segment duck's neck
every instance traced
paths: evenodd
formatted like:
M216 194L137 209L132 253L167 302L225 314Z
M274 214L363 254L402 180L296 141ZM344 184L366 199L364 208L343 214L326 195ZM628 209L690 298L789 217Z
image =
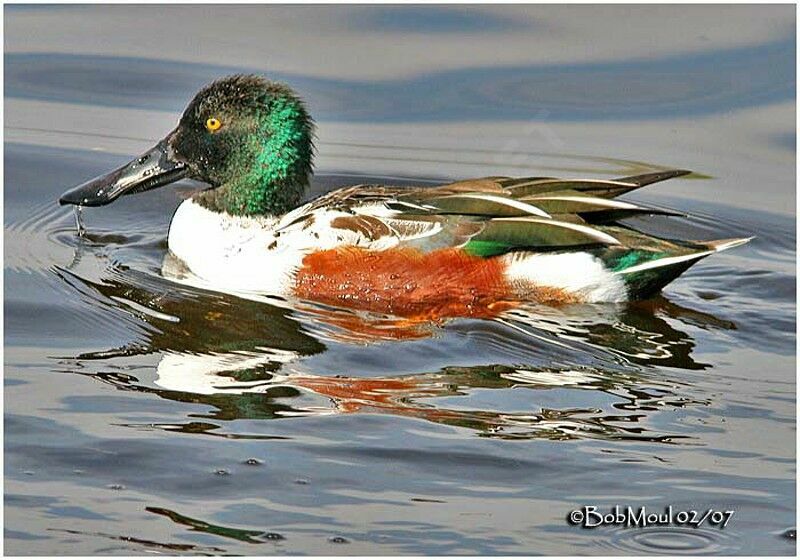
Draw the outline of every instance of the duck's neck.
M241 215L245 216L262 215L276 216L281 215L297 207L303 198L308 184L308 173L287 173L286 175L270 173L266 170L261 173L249 175L230 182L217 189L217 201L218 209L233 215Z
M232 162L229 178L218 188L202 193L198 198L199 202L210 209L236 215L252 216L259 215L279 216L297 207L304 197L312 170L313 146L312 140L313 125L301 103L294 97L279 97L272 100L261 124L261 133L251 136L249 150L244 150L241 160Z

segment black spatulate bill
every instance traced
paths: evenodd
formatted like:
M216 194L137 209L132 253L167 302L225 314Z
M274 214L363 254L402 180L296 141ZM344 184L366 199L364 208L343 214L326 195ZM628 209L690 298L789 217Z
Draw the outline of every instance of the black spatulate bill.
M60 205L71 204L81 206L101 206L109 204L123 195L139 193L173 183L186 175L188 170L185 164L172 156L167 139L164 139L144 154L128 163L106 174L90 180L62 194L59 200Z

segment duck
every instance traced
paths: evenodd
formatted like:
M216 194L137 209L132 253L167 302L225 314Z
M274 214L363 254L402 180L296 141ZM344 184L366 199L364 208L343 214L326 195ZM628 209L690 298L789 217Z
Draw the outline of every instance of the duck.
M650 298L704 257L747 243L751 237L702 241L663 238L645 233L624 222L628 218L652 215L672 215L676 212L643 206L617 198L642 187L688 174L688 170L672 169L613 179L575 179L544 176L523 177L491 176L421 187L363 184L341 188L306 202L306 194L313 171L315 124L302 99L289 86L255 75L236 74L216 80L199 91L184 110L176 127L151 149L121 167L66 191L58 202L83 207L105 206L125 195L144 192L189 178L209 185L182 202L173 215L168 232L168 252L211 289L229 293L268 294L402 316L471 316L495 313L521 302L550 305L581 303L616 303Z

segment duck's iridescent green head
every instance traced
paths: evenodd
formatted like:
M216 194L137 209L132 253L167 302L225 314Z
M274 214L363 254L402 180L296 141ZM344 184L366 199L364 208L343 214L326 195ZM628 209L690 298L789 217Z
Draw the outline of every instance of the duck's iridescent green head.
M61 196L62 204L102 205L109 203L121 195L144 191L164 185L186 176L208 183L213 188L196 196L197 201L215 211L224 211L236 215L270 215L281 214L297 206L301 200L312 170L313 148L313 123L302 102L289 87L251 75L235 75L218 80L201 90L185 109L177 128L148 153L109 174L86 183Z
M178 159L187 163L191 176L219 188L200 197L201 202L233 214L252 214L283 213L296 206L300 201L312 169L313 148L312 144L313 124L300 99L286 86L254 76L236 75L216 81L199 92L186 109L172 138L171 145Z

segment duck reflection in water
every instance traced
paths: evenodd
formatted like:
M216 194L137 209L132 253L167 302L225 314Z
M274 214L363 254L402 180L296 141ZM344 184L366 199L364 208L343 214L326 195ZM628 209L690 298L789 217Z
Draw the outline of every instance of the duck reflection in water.
M165 425L160 428L233 437L260 437L256 435L232 436L212 420L271 419L330 414L391 414L472 430L480 436L513 439L536 438L556 439L601 438L676 442L682 435L660 433L647 426L647 418L657 411L676 407L709 405L709 400L682 382L669 379L661 367L701 370L707 366L692 358L693 338L671 324L681 323L701 328L734 329L733 323L677 305L664 298L618 305L607 305L518 308L490 320L455 321L446 327L437 322L370 315L302 302L245 299L184 286L164 292L163 280L127 269L97 282L85 280L62 268L56 272L70 284L81 283L82 289L125 310L150 310L136 315L149 326L145 340L107 351L82 354L75 359L84 367L75 370L126 390L146 391L176 401L205 403L215 409L204 416L210 421ZM303 358L324 352L329 344L403 344L397 341L435 336L444 328L485 332L527 356L527 365L488 364L466 367L445 367L438 371L388 377L372 377L311 374L303 371ZM482 390L530 389L529 412L469 409L454 404L454 400ZM156 353L161 355L152 384L108 365L116 359ZM553 390L589 391L603 399L578 398L589 406L542 406L554 402L545 392Z

